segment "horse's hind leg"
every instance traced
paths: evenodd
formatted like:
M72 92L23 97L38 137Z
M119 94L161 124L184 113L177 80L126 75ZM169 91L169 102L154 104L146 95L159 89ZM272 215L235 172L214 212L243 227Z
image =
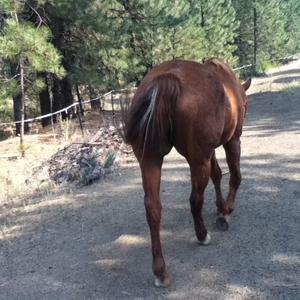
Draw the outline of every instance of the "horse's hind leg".
M163 257L160 239L160 231L161 209L161 204L159 195L160 187L161 173L161 169L163 158L158 156L154 156L148 157L146 154L140 161L140 165L142 173L143 185L145 195L144 197L144 201L146 212L147 220L150 230L152 250L153 262L153 270L155 277L155 285L165 287L170 284L170 280L166 271L165 262Z
M221 212L225 201L224 200L221 189L221 186L222 172L219 166L218 162L216 158L215 151L214 152L211 158L211 178L214 185L216 196L216 205L219 213L220 212Z
M226 201L222 207L221 211L222 215L219 219L217 223L225 225L228 229L228 224L229 216L234 209L235 200L237 191L241 182L240 163L240 138L235 138L230 141L224 145L224 147L226 154L226 158L230 173L229 188L229 192Z
M197 238L201 244L206 245L210 243L210 236L207 231L202 217L202 210L204 199L204 191L208 183L210 174L210 159L200 162L198 161L194 162L190 162L191 173L192 189L190 197L190 202L192 215L193 215L195 231Z

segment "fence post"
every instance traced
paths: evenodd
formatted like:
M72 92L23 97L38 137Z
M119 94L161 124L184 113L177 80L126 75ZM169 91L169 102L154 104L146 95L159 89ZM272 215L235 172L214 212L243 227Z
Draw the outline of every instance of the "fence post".
M82 107L79 112L79 110L77 110L77 106L75 106L76 112L79 122L82 135L84 138L84 133L82 121L81 116L81 111Z

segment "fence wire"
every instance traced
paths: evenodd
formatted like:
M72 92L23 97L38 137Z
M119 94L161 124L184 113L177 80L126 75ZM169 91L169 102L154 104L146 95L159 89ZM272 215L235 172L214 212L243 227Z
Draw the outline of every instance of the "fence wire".
M85 104L100 100L115 93L120 93L126 91L130 91L127 89L122 89L118 90L112 90L104 94L92 99L86 100L79 102L80 101L75 102L69 106L59 110L55 112L50 113L36 117L24 120L24 123L29 123L40 120L57 115L63 113L67 113L71 108L76 107L82 104ZM248 64L232 69L236 71L253 67L259 64ZM22 123L22 121L17 121L13 122L8 122L0 123L0 127L1 126L13 125ZM270 61L280 61L290 59L296 56L294 55L296 54L276 59Z

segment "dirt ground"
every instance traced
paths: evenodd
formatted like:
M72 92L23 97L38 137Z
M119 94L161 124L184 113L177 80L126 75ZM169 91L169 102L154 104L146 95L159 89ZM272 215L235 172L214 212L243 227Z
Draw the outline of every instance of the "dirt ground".
M204 218L212 237L212 244L203 248L196 243L188 200L190 191L189 172L186 162L174 150L166 157L163 172L161 194L163 206L162 228L161 232L164 254L172 280L171 288L158 289L153 286L149 234L144 211L140 172L135 161L126 165L120 170L121 174L107 177L105 181L84 188L71 190L67 193L60 190L42 197L29 194L21 200L11 202L0 198L0 300L50 299L200 299L239 300L254 299L295 300L300 299L300 98L300 59L270 72L267 76L255 79L249 93L249 109L242 139L242 169L243 179L237 199L237 204L228 232L219 232L215 227L214 193L211 182L207 188L204 212ZM223 152L220 148L217 153L224 173L223 182L224 192L227 187L228 176Z

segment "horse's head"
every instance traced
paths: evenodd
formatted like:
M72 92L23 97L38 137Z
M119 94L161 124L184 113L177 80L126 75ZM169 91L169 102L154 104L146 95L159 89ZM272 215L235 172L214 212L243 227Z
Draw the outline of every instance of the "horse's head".
M244 109L244 117L246 114L248 106L248 102L246 94L246 92L249 88L251 84L251 78L248 78L243 84L242 82L242 86L244 91L243 99Z

